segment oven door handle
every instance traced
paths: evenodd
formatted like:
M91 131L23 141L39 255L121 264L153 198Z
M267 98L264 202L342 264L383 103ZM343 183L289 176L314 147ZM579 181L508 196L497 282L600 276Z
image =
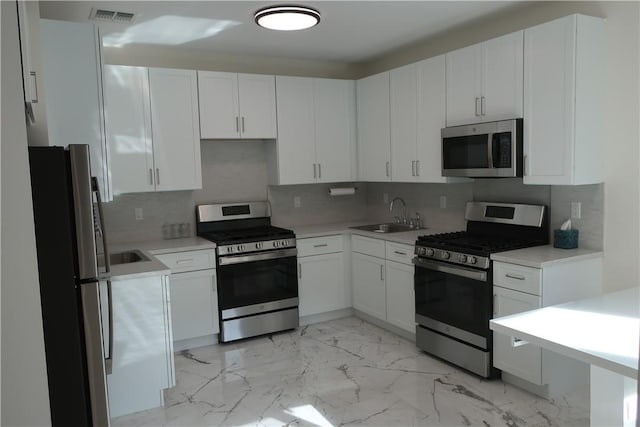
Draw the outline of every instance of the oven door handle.
M412 261L415 266L459 276L480 281L487 281L487 272L461 267L455 267L436 262L421 259L416 257Z
M255 254L244 255L230 256L219 257L219 264L220 266L252 262L265 260L269 260L281 258L294 257L297 255L297 248L290 248L288 249L266 252Z

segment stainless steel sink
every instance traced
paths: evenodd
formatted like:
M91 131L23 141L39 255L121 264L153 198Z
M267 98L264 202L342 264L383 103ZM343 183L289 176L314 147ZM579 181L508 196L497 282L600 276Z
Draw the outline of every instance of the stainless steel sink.
M379 233L392 233L408 231L416 230L416 228L412 227L408 224L392 223L378 223L380 224L375 224L359 226L349 227L355 229L374 232Z
M124 264L139 262L150 261L150 259L138 250L130 250L132 251L127 251L115 253L111 253L109 257L111 265Z

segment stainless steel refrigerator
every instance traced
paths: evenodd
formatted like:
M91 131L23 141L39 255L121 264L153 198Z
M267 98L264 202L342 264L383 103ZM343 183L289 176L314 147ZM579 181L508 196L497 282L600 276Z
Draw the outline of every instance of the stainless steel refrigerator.
M108 271L108 254L102 218L102 209L96 180L91 177L88 145L70 145L66 147L29 147L29 154L39 277L52 424L56 426L110 426L106 375L110 369L110 358L112 343L110 284L99 277Z

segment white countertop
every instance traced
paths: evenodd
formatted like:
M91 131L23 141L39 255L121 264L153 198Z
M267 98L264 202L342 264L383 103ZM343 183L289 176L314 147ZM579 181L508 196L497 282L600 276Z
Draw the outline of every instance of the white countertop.
M491 254L491 260L504 262L527 266L535 268L541 268L564 263L595 258L599 258L603 256L603 252L599 251L579 248L575 249L567 249L555 248L551 245L545 245L502 252Z
M111 272L103 277L108 277L112 280L125 280L140 277L145 277L155 275L171 274L170 269L153 255L196 250L215 249L216 245L211 241L198 237L190 237L177 239L151 241L119 243L110 246L110 253L116 253L136 249L141 251L150 260L124 264L120 264L112 265Z
M430 227L401 232L389 233L380 233L355 229L349 227L381 223L385 221L363 220L364 221L305 225L292 227L280 224L279 226L291 229L295 232L298 239L317 237L346 233L355 234L387 241L395 242L413 245L419 236L455 231L459 231L459 227L450 229L436 228L430 228Z
M491 320L490 327L493 331L522 339L544 348L634 379L638 376L640 325L640 287L606 294L596 297L548 307Z

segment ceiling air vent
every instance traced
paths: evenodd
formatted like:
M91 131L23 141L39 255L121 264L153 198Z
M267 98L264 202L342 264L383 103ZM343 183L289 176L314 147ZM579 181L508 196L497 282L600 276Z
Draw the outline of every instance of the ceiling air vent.
M128 23L133 21L135 16L134 13L125 12L119 11L115 11L93 8L89 17L89 18L93 20L120 23Z

